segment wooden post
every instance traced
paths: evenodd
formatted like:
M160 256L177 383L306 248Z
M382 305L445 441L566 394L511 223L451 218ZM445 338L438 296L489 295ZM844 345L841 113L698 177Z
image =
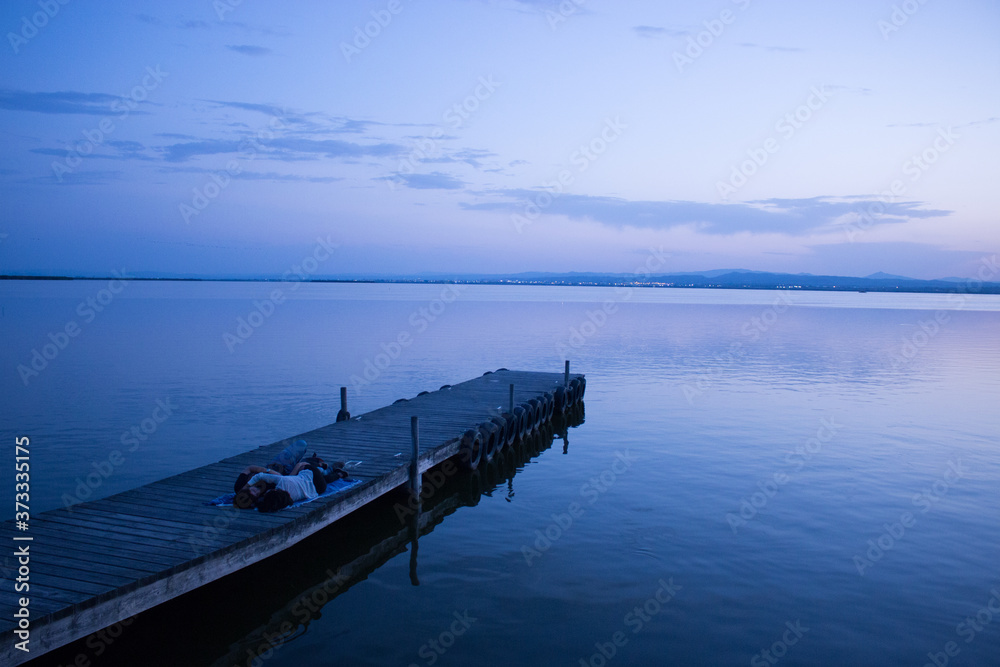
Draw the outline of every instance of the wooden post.
M411 416L411 430L412 452L410 467L410 491L419 504L420 497L420 474L418 465L419 447L418 416Z
M513 415L514 405L514 385L512 382L509 386L509 413Z
M570 371L570 361L566 359L565 363L564 382L564 387L568 388Z
M347 387L343 385L340 389L340 395L341 407L337 415L336 421L339 422L350 420L350 414L347 408Z

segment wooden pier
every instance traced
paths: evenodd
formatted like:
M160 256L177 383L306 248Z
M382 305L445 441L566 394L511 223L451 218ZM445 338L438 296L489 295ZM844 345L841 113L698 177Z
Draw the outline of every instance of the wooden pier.
M0 664L17 665L274 555L398 487L409 485L413 494L420 488L420 473L453 457L458 464L473 465L539 428L548 419L581 401L586 384L582 375L569 375L568 364L565 373L541 373L500 370L348 419L344 403L336 423L114 496L32 516L28 533L18 531L11 520L2 524L0 537L11 547L28 544L30 552L30 591L16 593L11 580L0 591ZM271 514L204 505L207 500L231 490L234 479L246 465L266 463L294 438L302 438L325 459L362 461L349 472L362 482L338 494ZM19 597L29 598L30 652L17 650ZM31 542L13 540L28 535Z

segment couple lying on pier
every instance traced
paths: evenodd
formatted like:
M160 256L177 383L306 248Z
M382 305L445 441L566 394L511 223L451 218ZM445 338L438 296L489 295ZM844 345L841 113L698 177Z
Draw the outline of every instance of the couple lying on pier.
M279 510L301 500L312 499L325 492L328 483L349 477L343 469L343 463L337 462L331 465L316 455L303 459L307 446L305 440L297 439L280 453L265 467L253 465L248 465L238 477L234 485L235 497L232 504L238 508L249 509L256 507L260 512L271 512Z

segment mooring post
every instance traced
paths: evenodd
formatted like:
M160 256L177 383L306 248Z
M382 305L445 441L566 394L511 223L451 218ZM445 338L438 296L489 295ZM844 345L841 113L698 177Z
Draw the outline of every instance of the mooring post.
M570 371L570 360L565 360L564 384L564 388L568 388Z
M340 397L341 407L336 419L337 422L346 421L350 419L350 414L347 408L347 387L343 385L340 389Z
M514 405L514 385L512 382L509 386L509 413L513 415Z
M418 417L414 415L411 418L411 429L412 451L410 467L410 490L414 497L419 503L420 495L420 476L418 464L419 446Z

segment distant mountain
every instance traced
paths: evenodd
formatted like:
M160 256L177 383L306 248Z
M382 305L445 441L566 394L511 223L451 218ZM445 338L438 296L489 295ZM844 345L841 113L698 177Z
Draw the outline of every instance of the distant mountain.
M941 293L965 291L965 279L957 278L934 280L922 280L879 272L863 277L777 273L739 269L723 269L700 272L682 272L649 276L633 273L566 272L523 272L515 274L461 274L438 272L403 275L345 274L339 275L317 275L310 277L313 282L461 283L476 284L496 284L602 286L629 285L637 286L729 289L775 289L876 292L936 292ZM200 277L164 275L136 274L136 280L204 280L281 281L283 277L276 275ZM977 293L1000 294L1000 282L977 284ZM2 278L59 278L50 276L0 276ZM89 276L90 279L107 279L113 276Z
M962 288L954 282L939 280L925 280L892 275L881 272L864 277L776 273L757 271L734 270L724 271L713 271L663 274L646 277L629 274L589 273L578 272L559 274L519 274L515 276L494 276L472 279L468 276L454 276L459 281L511 284L614 285L647 285L653 287L673 287L735 289L786 289L832 291L913 292L958 292ZM979 292L1000 294L1000 283L984 283Z
M766 272L744 269L719 269L719 270L687 272L678 272L671 274L676 276L689 275L699 275L710 278L733 273L761 274Z
M416 274L402 275L381 275L377 279L426 280L483 280L496 279L501 277L522 280L556 280L563 281L568 280L623 279L634 275L634 273L588 272L571 271L567 272L550 272L531 271L512 274L459 274L440 272L424 272ZM700 276L711 278L732 273L762 274L767 272L743 269L716 269L718 270L702 271L678 272L670 274L676 276ZM357 276L347 276L352 279Z
M955 292L957 287L955 283L937 280L924 280L884 274L862 277L757 272L752 274L733 272L712 277L684 276L655 276L650 280L661 283L669 283L673 286L767 289L795 289L837 291L926 292ZM981 291L985 293L1000 293L1000 283L985 283Z
M890 274L880 271L865 277L867 278L872 279L902 280L914 280L913 278Z

